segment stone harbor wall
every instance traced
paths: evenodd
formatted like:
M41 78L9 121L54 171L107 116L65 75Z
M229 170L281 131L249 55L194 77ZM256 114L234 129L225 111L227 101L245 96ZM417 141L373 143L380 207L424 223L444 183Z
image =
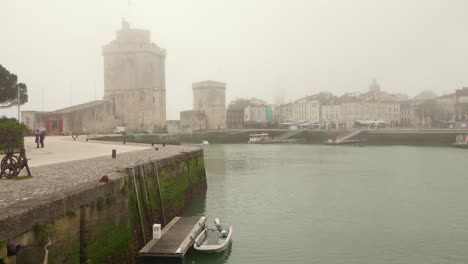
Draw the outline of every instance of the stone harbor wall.
M9 206L12 210L4 212L0 219L0 263L42 263L46 260L50 263L134 263L137 253L152 237L152 225L156 223L167 224L173 217L181 214L193 198L206 192L206 177L202 150L194 149L155 160L140 161L135 165L115 171L98 184L92 183L82 185L70 190L56 193L46 198L38 199L23 207L28 209L24 210L17 204Z
M360 145L402 145L425 146L449 146L456 141L455 139L458 134L468 134L468 129L426 129L422 130L414 129L371 129L360 134L352 139L357 139L366 140ZM267 133L272 138L280 136L285 133L288 133L288 130L271 129L271 130L266 129L260 130L237 130L201 131L189 134L183 134L179 135L180 141L182 142L200 144L204 139L212 143L221 144L236 143L247 143L251 134ZM353 130L305 130L292 138L295 139L302 139L304 143L311 144L320 144L334 137L339 137L351 132Z

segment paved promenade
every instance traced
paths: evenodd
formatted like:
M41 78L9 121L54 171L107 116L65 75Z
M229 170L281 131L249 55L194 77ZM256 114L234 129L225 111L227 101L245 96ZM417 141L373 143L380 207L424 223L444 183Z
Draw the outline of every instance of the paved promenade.
M70 136L66 137L49 136L45 138L45 148L36 148L35 137L25 137L25 145L27 156L29 160L29 166L32 167L55 163L84 159L103 156L111 156L112 149L116 149L117 153L123 153L131 151L148 149L151 146L134 145L114 143L109 144L106 142L86 142L86 136L80 137L75 141Z
M167 145L165 148L157 144L158 152L149 145L133 144L124 145L120 143L85 142L84 138L74 142L70 137L46 137L45 149L36 149L32 138L26 138L25 142L27 155L30 160L32 179L18 180L0 180L0 210L6 210L10 214L29 208L54 196L60 197L73 190L85 185L99 185L99 179L104 175L108 175L111 180L116 169L133 165L138 160L159 159L174 156L182 152L196 150L196 147ZM111 149L117 149L117 159L111 159Z

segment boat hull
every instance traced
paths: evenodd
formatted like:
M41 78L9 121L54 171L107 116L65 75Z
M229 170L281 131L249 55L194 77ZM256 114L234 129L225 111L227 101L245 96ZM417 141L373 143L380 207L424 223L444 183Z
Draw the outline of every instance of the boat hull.
M202 231L199 235L195 240L194 247L197 251L204 253L216 253L224 251L228 246L230 242L233 228L232 229L232 225L229 229L229 231L228 236L225 238L223 243L218 245L207 245L201 244L206 237L206 229Z
M345 141L334 141L336 142L331 141L327 141L323 142L323 144L328 145L349 145L353 144L362 143L366 142L368 140L347 140Z
M468 144L460 143L453 143L452 146L458 148L463 148L468 149Z
M257 142L256 144L292 144L303 143L306 141L302 139L289 139L287 140L269 140Z

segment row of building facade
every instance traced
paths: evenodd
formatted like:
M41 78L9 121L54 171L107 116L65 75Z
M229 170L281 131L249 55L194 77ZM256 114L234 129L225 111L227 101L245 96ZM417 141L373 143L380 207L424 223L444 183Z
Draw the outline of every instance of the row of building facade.
M350 93L340 96L336 96L328 92L324 92L301 98L293 102L276 106L258 99L236 99L229 104L226 115L227 128L259 128L296 126L306 128L350 128L361 125L378 124L391 127L468 127L468 88L464 88L450 94L437 97L433 92L425 91L415 97L410 99L405 95L389 93L381 90L375 79L366 93Z

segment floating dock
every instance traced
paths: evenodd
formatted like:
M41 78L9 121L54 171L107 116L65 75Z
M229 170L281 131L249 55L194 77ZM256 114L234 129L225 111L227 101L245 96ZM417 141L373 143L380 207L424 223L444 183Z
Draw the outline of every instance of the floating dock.
M147 260L153 258L167 257L172 258L182 258L188 250L193 244L196 238L204 228L206 221L206 217L198 216L191 217L176 217L167 224L162 230L160 239L153 239L146 244L139 252L139 259L143 259Z

